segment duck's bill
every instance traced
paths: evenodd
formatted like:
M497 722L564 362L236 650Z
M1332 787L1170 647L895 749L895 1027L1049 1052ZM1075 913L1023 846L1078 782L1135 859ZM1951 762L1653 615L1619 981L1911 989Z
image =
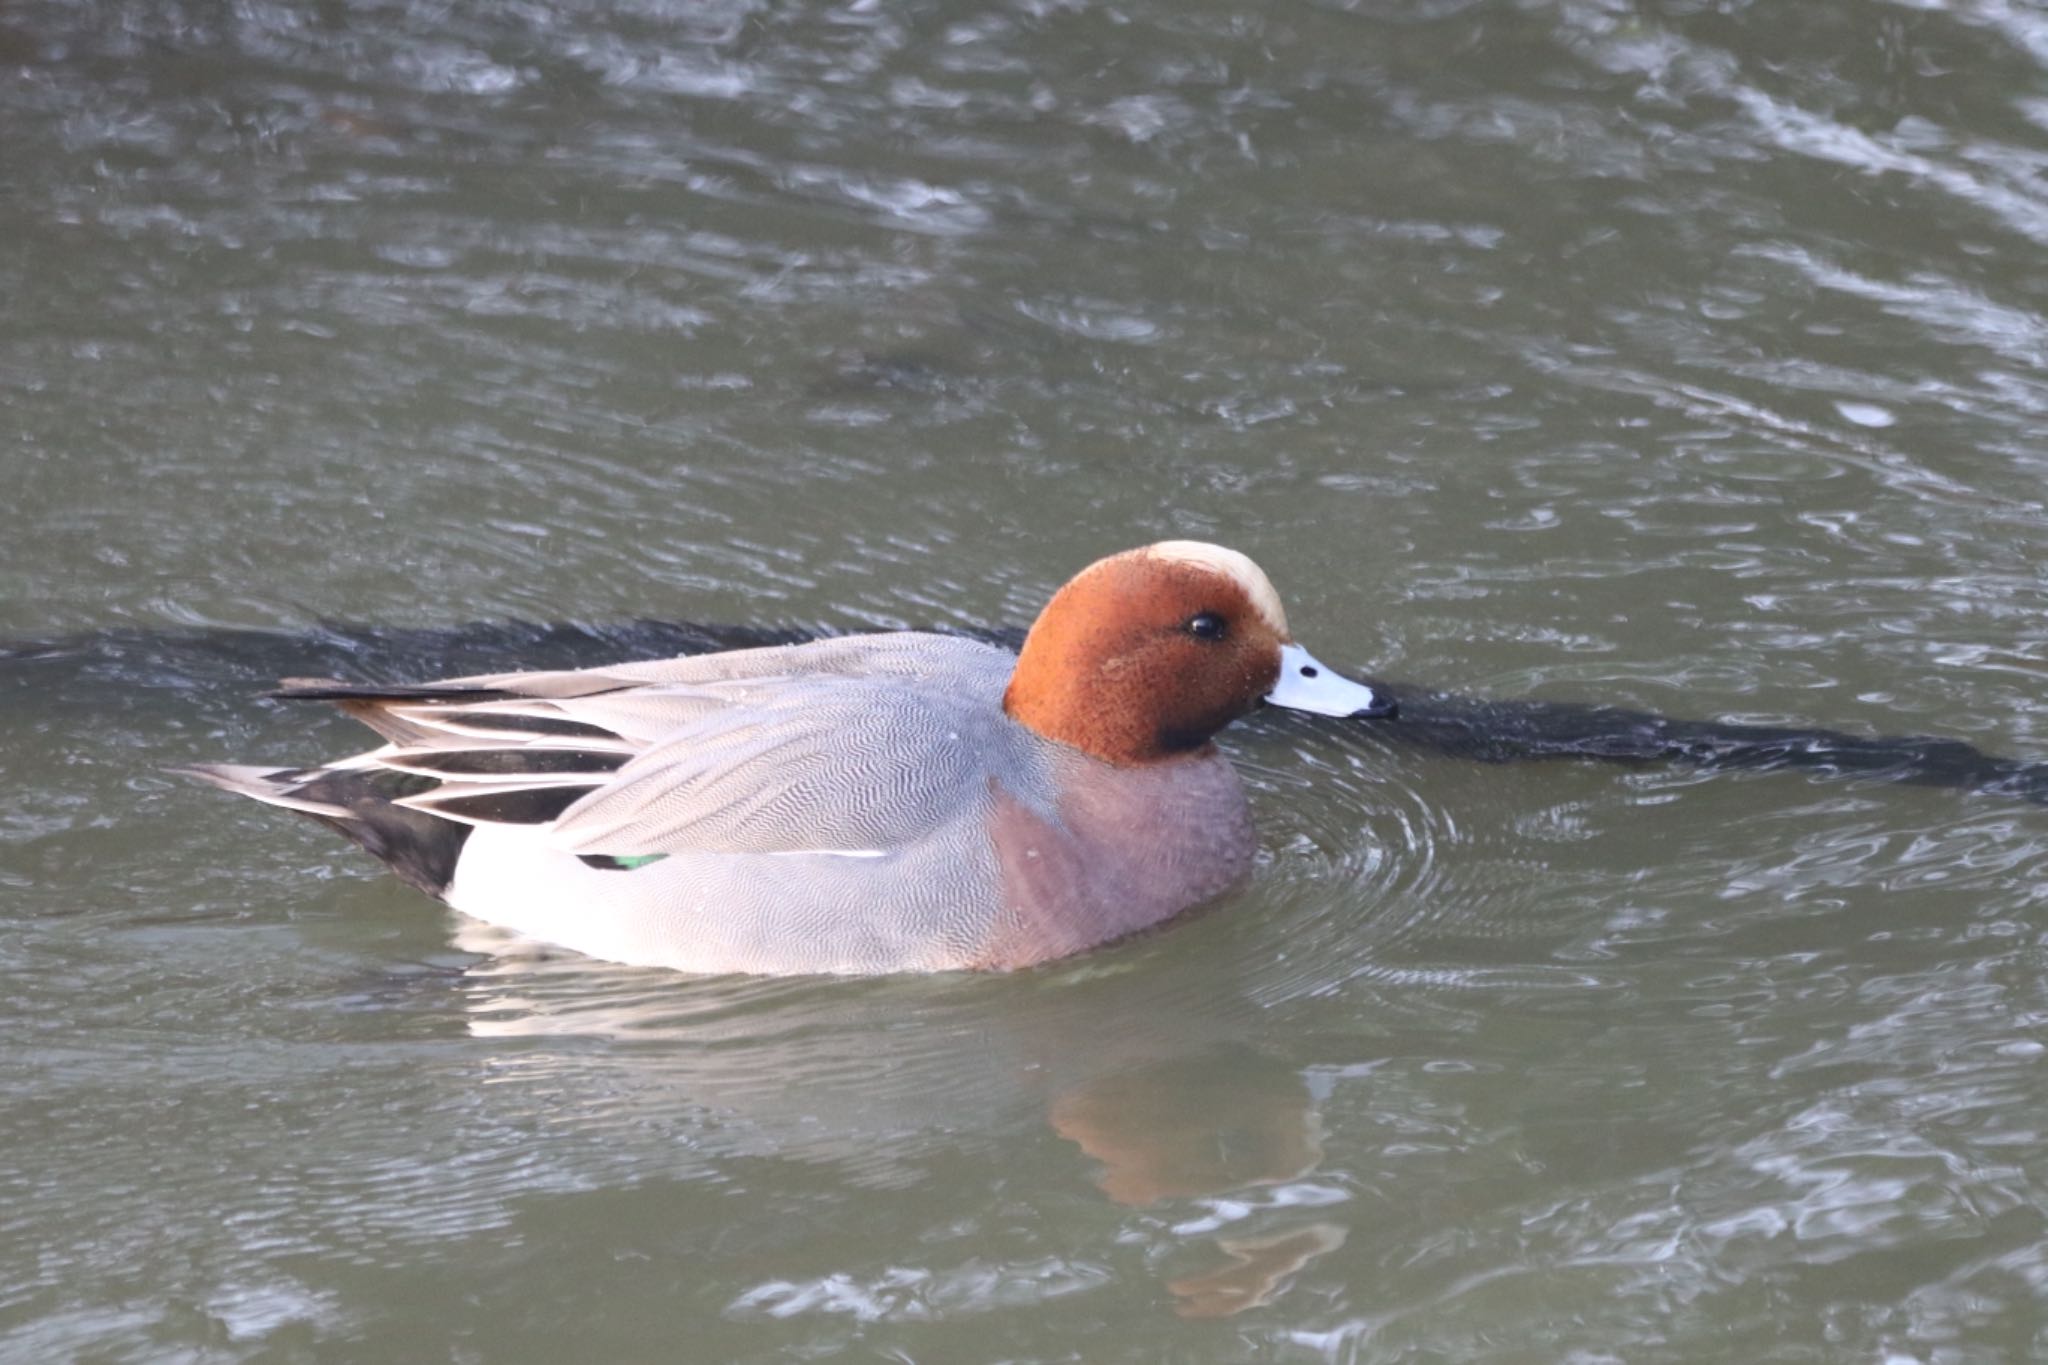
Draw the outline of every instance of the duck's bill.
M1376 718L1394 716L1398 710L1392 697L1344 677L1319 662L1302 647L1289 643L1281 648L1281 669L1278 683L1265 697L1265 701L1278 706L1327 716Z

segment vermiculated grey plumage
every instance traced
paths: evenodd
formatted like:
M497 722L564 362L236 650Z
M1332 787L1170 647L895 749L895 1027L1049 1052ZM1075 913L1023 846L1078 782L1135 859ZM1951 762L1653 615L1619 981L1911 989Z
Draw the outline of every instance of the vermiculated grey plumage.
M595 956L702 971L839 972L1024 965L1127 933L1225 890L1247 870L1254 844L1242 792L1228 763L1211 751L1150 770L1117 768L1044 738L1004 716L1001 702L1016 656L986 644L948 636L903 632L568 672L496 675L387 690L324 682L297 684L284 693L335 701L393 742L328 769L262 778L258 769L208 770L209 780L323 818L375 852L376 823L359 810L315 810L308 793L347 789L354 804L400 775L416 790L387 799L390 830L447 828L460 856L438 893L461 910Z

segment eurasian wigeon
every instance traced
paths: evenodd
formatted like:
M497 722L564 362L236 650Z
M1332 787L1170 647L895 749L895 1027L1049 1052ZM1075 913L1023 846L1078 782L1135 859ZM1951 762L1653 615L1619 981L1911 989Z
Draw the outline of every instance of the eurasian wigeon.
M1230 890L1246 876L1257 844L1244 792L1211 736L1262 701L1330 716L1389 715L1387 700L1320 665L1294 641L1268 577L1244 554L1205 543L1169 540L1094 562L1052 596L1016 656L992 645L931 633L888 633L581 670L487 675L398 688L295 681L281 695L334 701L389 742L324 768L209 765L182 770L221 787L313 816L381 858L409 883L468 914L597 958L697 972L846 973L1019 968L1074 953L1157 923Z

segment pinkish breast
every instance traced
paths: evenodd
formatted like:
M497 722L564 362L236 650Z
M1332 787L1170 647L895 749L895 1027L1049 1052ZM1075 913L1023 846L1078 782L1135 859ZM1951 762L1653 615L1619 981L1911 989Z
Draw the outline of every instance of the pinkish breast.
M966 966L982 969L1014 969L1062 957L1151 926L1231 890L1248 874L1257 840L1239 779L1227 759L1212 748L1196 754L1136 767L1118 767L1077 754L1057 767L1057 821L1050 821L991 779L990 831L1000 873L1001 907L981 951Z

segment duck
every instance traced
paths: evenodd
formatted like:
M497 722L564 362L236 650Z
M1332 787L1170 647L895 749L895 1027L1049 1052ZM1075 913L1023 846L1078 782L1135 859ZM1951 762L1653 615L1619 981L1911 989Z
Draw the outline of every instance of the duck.
M203 763L173 770L327 825L385 863L401 880L473 918L594 958L696 974L841 975L1026 969L1123 938L1221 898L1248 878L1258 845L1244 788L1213 737L1262 703L1332 717L1386 718L1396 709L1387 695L1328 668L1293 640L1278 591L1249 556L1205 541L1169 540L1109 555L1085 567L1052 595L1016 652L961 636L905 630L578 669L476 675L408 686L288 679L272 696L331 703L381 736L380 747L312 768Z

